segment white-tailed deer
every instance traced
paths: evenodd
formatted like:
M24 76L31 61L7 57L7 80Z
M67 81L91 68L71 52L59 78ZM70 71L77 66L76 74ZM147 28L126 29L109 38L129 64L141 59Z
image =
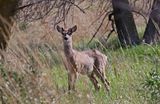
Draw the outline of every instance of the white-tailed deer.
M75 25L74 27L70 28L67 30L65 30L61 27L57 26L57 31L61 33L62 35L64 47L64 53L66 57L68 64L68 89L71 90L75 90L75 83L78 76L77 76L78 74L87 75L93 84L96 90L99 90L100 86L97 81L96 76L101 80L105 87L108 92L109 90L109 83L105 76L105 67L107 63L107 57L103 54L97 50L93 49L95 50L80 51L82 52L73 49L72 44L72 33L76 31L77 30L77 26Z

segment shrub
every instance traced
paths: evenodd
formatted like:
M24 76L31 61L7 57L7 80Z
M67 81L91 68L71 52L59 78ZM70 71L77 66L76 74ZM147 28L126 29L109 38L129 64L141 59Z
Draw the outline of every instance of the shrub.
M160 73L158 69L156 68L155 68L150 71L152 72L149 72L146 76L145 80L142 84L142 90L144 95L142 95L153 103L157 103L160 102Z

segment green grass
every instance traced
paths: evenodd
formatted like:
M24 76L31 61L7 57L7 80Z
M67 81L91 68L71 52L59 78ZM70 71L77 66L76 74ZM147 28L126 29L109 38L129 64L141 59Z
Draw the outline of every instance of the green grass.
M83 41L84 43L75 44L75 47L80 50L86 49L89 48L96 48L102 51L108 56L109 62L109 66L106 70L106 74L111 84L111 89L109 93L107 95L104 89L103 84L100 92L95 92L93 86L87 77L83 76L80 76L76 84L76 89L78 90L77 92L70 95L66 94L64 95L63 94L67 89L67 74L64 70L61 65L59 66L53 67L53 79L55 79L61 94L63 95L59 100L58 101L59 104L85 104L89 103L98 104L148 104L152 103L151 99L147 100L146 100L144 95L143 97L141 93L139 90L141 89L141 85L145 80L146 75L155 67L159 68L160 58L160 46L141 45L123 49L123 48L116 49L116 50L104 48L104 46L97 41L95 41L90 45L86 47L86 41Z
M94 87L90 81L87 76L80 75L76 83L76 90L78 91L67 94L68 84L67 72L62 61L61 50L57 51L57 47L53 48L49 45L41 45L41 47L35 48L35 52L31 52L37 54L25 53L26 57L30 56L28 65L33 65L27 69L22 69L27 72L11 72L6 68L0 65L0 78L3 79L0 83L1 84L2 82L3 88L0 87L0 97L3 97L5 101L9 104L14 104L17 100L21 103L27 104L26 102L34 103L37 101L42 104L47 104L52 102L54 104L158 104L159 95L158 95L157 91L159 91L160 82L157 76L160 76L159 73L151 75L152 69L160 70L160 45L152 45L154 46L144 44L136 46L123 48L120 47L118 42L116 38L111 38L108 43L104 45L97 39L96 39L88 45L87 44L88 40L84 39L79 43L74 42L74 47L78 50L95 49L99 50L108 56L108 62L109 60L108 66L106 69L106 75L111 84L110 88L111 88L109 93L105 93L104 87L101 82L102 87L99 92L94 91ZM13 93L8 92L8 90L4 86L7 82L9 87ZM29 71L30 68L36 70L37 73L33 73ZM36 101L32 99L36 97ZM154 90L154 95L151 94ZM41 64L38 66L37 62ZM147 85L149 87L143 87ZM17 92L14 96L12 95ZM13 86L15 87L13 91ZM149 89L152 88L152 90Z

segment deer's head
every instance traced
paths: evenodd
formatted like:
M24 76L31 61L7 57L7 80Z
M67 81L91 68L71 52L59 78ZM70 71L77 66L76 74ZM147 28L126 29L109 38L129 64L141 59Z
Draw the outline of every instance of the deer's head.
M63 40L67 41L71 39L71 37L72 33L76 31L77 30L77 26L76 25L74 26L73 27L68 29L69 30L64 30L62 27L58 26L57 27L57 31L61 33L63 38Z

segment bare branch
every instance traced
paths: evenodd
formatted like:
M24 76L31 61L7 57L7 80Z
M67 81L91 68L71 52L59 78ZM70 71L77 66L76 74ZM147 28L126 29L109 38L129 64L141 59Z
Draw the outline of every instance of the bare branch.
M110 15L109 13L108 19L109 17L109 21L111 21L111 24L112 28L108 35L107 34L107 38L104 40L107 42L112 33L115 31L114 24L114 19L112 18L114 14L113 11Z
M76 7L82 12L85 13L85 11L73 2L66 0L65 1L72 4Z
M146 25L147 23L147 18L141 13L135 10L132 10L132 12L134 12L140 15L144 18L145 22Z
M101 22L95 33L93 35L91 39L88 43L88 46L95 37L99 31L102 26L104 21L106 18L108 14L109 13L106 13Z

